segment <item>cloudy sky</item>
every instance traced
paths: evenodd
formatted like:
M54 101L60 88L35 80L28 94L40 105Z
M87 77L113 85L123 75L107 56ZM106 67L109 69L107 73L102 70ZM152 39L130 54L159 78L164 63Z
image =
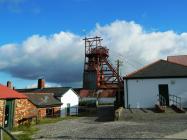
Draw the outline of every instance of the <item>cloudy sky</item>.
M115 65L115 60L119 59L123 61L123 65L121 68L121 74L122 76L158 59L166 59L168 55L178 55L187 54L187 1L183 0L107 0L21 0L0 0L0 83L5 84L7 80L12 80L16 88L33 87L36 83L37 78L44 77L49 85L56 86L60 85L78 87L82 87L82 79L84 59L84 43L82 39L85 37L100 36L103 38L103 45L110 49L110 61Z

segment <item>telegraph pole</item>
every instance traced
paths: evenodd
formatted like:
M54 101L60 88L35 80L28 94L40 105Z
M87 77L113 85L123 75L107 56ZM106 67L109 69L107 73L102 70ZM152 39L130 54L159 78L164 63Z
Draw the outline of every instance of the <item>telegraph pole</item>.
M123 64L123 61L122 61L118 59L116 60L117 66L117 73L119 77L120 75L120 66L124 65Z

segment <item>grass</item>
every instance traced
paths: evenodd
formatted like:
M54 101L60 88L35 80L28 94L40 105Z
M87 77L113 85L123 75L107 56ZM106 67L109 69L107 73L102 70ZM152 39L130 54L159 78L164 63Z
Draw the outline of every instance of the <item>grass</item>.
M12 132L16 138L19 140L31 140L31 136L37 131L38 131L38 127L37 129L36 125L32 125L28 126L24 125L21 125L17 127L12 129ZM17 132L17 134L14 134L15 133Z
M67 117L61 117L51 118L47 118L41 119L38 124L36 125L34 124L33 124L29 126L25 125L21 125L12 129L12 132L15 137L19 140L29 140L33 139L30 137L39 130L37 127L37 125L39 124L39 125L42 124L46 124L55 123L59 121L73 119L77 118L77 116L69 116ZM4 138L4 140L9 140L9 137L5 135ZM16 133L18 134L15 134Z
M3 140L11 140L11 138L5 133L3 133Z

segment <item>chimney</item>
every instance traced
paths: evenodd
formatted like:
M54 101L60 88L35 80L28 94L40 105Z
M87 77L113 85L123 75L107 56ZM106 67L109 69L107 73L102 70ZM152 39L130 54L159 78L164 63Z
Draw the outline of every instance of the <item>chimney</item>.
M38 79L38 88L41 89L45 88L45 80L43 79Z
M7 87L11 89L12 89L12 82L11 81L7 81Z

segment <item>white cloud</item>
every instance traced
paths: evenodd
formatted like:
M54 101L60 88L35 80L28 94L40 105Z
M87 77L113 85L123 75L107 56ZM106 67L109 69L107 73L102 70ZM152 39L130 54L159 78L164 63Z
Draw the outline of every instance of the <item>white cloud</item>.
M169 55L186 54L187 52L187 33L178 34L173 31L157 32L148 32L140 25L134 22L118 21L118 20L108 25L103 26L97 25L95 30L92 33L103 37L106 45L108 46L113 57L116 56L114 57L124 56L120 59L124 59L124 64L123 71L128 72L132 71L134 69L133 66L137 68L144 64L149 63L158 59L164 59ZM133 67L127 63L125 62L129 61Z
M0 69L9 73L16 77L28 79L35 79L41 76L45 77L47 81L57 83L78 83L82 80L82 76L84 60L84 43L82 39L84 37L68 32L63 32L54 34L50 36L33 35L25 40L20 44L6 44L0 47ZM102 44L105 45L110 49L110 59L113 61L119 58L123 59L124 63L123 68L123 74L129 72L146 64L161 58L164 59L168 55L187 54L187 33L178 34L173 31L169 31L161 32L158 31L148 32L140 25L134 22L121 21L117 20L107 25L102 26L97 23L96 28L91 31L87 36L93 36L95 35L100 36L104 39Z
M45 77L48 81L60 83L67 82L77 82L81 80L82 76L81 74L82 70L82 65L81 64L84 58L83 59L84 46L83 48L84 43L82 42L82 38L71 33L67 32L62 32L49 36L50 37L44 36L34 35L28 38L21 44L12 44L4 45L0 47L0 66L1 70L8 72L14 76L27 79L35 79L41 76Z

